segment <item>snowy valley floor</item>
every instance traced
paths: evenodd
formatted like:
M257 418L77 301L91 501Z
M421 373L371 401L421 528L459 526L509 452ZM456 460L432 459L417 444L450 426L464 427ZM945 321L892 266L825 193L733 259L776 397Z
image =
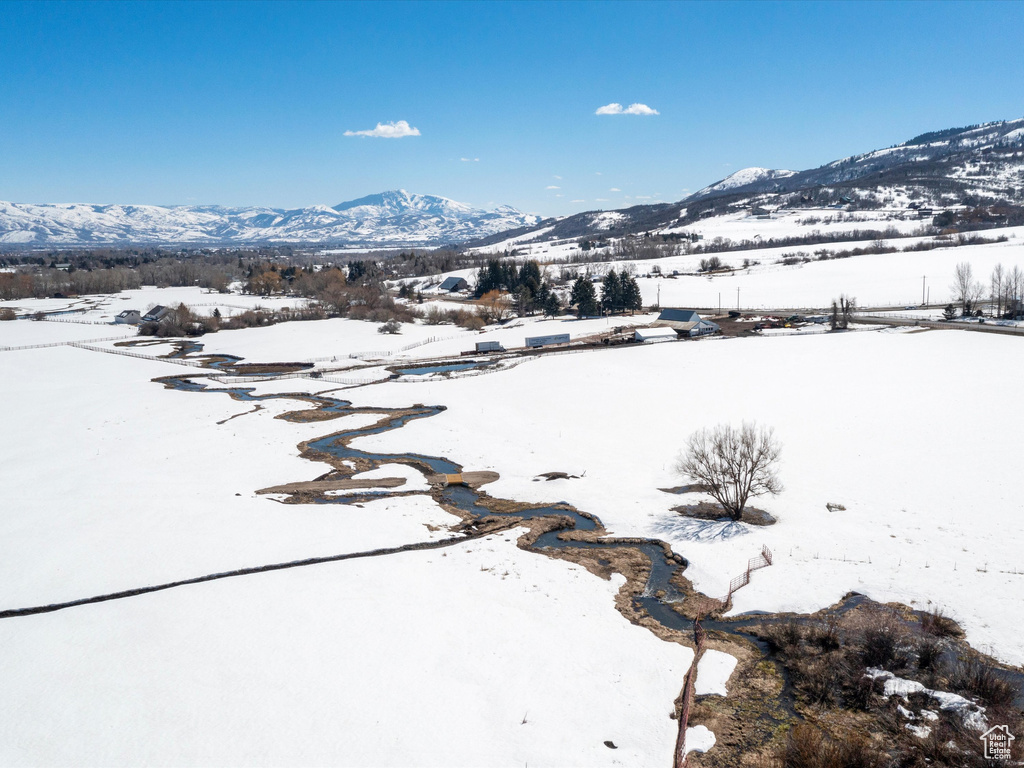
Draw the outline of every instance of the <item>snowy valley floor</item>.
M1024 642L1016 632L1021 598L1019 499L1024 488L1015 451L1024 416L1019 410L1020 340L954 331L876 332L813 337L715 340L554 356L491 375L405 384L385 383L333 393L362 406L445 405L445 412L357 442L365 450L424 453L502 475L487 491L496 497L534 503L565 501L600 518L613 535L661 538L691 561L685 575L707 594L718 595L765 543L776 559L736 595L734 610L814 611L851 590L920 607L939 606L964 626L971 643L1014 665L1024 661ZM676 730L669 714L693 652L629 623L613 608L620 577L605 582L578 566L519 550L509 532L446 548L241 577L50 614L1 620L0 763L11 764L651 765L668 762ZM317 477L327 468L298 457L297 443L375 420L363 413L328 422L295 423L273 418L297 406L275 399L258 411L222 396L166 390L151 378L189 372L172 364L58 347L3 353L0 390L8 411L0 468L6 503L0 522L0 610L59 601L243 567L445 538L456 520L425 495L344 505L281 505L255 490ZM784 445L783 495L758 502L780 520L769 528L686 519L670 511L684 499L658 489L680 485L671 468L688 434L701 427L746 419L773 426ZM333 321L216 334L207 350L243 352L252 362L314 355L296 339L331 328L333 350L358 351L374 340L363 323ZM324 383L296 379L252 385L259 392L320 391ZM712 656L709 689L724 685L734 662ZM537 482L553 470L580 478ZM448 353L468 345L460 339L439 344Z

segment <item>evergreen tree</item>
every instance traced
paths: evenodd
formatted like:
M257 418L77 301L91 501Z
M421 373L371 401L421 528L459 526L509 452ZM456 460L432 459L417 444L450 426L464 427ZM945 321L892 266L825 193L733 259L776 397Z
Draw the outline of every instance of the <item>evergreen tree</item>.
M533 295L537 296L542 282L542 278L539 264L533 260L525 261L520 269L518 276L518 285L528 287Z
M620 284L622 289L623 309L632 312L642 310L642 296L636 279L629 275L624 268L620 275Z
M620 310L622 306L622 286L618 275L613 269L608 272L603 281L602 286L602 297L601 301L603 309L609 313L613 313Z
M943 313L943 320L950 321L956 318L956 310L951 303L944 308Z
M548 290L543 302L544 314L550 317L554 317L558 315L561 309L561 304L556 293L553 291Z
M520 285L515 294L515 306L517 314L523 316L532 313L536 306L534 295L527 285Z
M591 281L585 277L578 277L575 282L572 290L571 303L577 306L577 317L592 316L598 314L599 308L595 290Z

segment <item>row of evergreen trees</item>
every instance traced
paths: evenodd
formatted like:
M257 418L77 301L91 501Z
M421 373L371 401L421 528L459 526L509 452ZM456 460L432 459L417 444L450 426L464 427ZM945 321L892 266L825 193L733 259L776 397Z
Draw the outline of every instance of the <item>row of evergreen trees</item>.
M556 316L562 308L557 295L543 278L539 263L530 259L518 267L513 259L505 260L493 259L478 270L475 291L476 298L480 298L494 291L507 292L512 295L516 312L522 316L541 311L550 316Z
M527 287L534 296L540 294L543 283L542 275L539 264L535 261L529 260L517 267L514 260L493 259L488 261L487 265L478 269L476 284L475 297L479 298L493 290L497 290L514 294L522 287Z
M539 263L530 259L517 267L514 260L492 259L477 271L475 297L480 298L494 291L511 293L518 314L526 316L540 310L551 316L557 315L561 307L558 297L544 279ZM604 277L601 284L601 297L599 301L593 284L588 277L578 277L573 286L570 303L576 306L578 317L630 312L642 309L642 300L639 287L634 277L625 269L618 273L613 268Z
M570 302L577 307L577 317L583 317L607 313L611 314L637 311L642 309L642 299L639 287L635 279L624 269L618 274L612 268L605 276L601 285L601 299L598 301L593 282L587 277L578 277L573 285Z

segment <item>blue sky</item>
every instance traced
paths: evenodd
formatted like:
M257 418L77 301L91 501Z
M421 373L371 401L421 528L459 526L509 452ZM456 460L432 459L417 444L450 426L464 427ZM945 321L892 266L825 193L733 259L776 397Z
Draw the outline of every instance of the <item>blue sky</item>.
M807 169L846 155L899 143L923 131L1024 116L1024 62L1019 43L1024 4L1012 2L694 3L462 3L230 3L18 3L5 0L0 9L0 199L18 202L62 202L297 206L338 202L393 188L445 196L480 206L507 204L545 216L677 199L744 166ZM420 134L394 138L347 135L400 121ZM648 105L658 115L594 114L611 103Z

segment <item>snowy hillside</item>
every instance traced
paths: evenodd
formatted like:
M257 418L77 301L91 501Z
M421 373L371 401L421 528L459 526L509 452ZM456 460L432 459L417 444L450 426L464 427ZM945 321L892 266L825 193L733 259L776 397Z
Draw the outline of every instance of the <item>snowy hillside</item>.
M770 181L780 179L784 179L796 175L797 172L788 170L776 170L757 167L743 168L722 180L698 191L692 197L697 198L720 192L724 192L758 182Z
M922 199L933 205L959 201L964 194L1005 200L1019 195L1019 189L1024 179L1024 118L924 133L902 144L840 159L815 169L798 172L774 172L758 168L746 169L691 196L688 201L718 196L724 193L752 193L808 191L825 186L841 186L852 192L868 192L880 182L905 183L917 187ZM781 177L786 179L784 184L776 183Z
M41 245L121 243L292 242L338 243L357 246L420 246L464 241L538 223L539 218L505 206L492 210L482 210L438 196L418 195L398 189L331 206L315 206L289 210L260 207L178 206L62 204L24 204L0 202L0 243Z
M520 243L653 233L675 233L712 219L761 209L774 215L782 211L814 211L818 209L842 209L847 213L870 217L883 210L889 215L905 213L930 220L932 210L1011 206L1017 214L1024 199L1024 118L924 133L899 145L839 159L817 168L801 171L748 167L708 186L677 202L641 205L615 211L588 211L478 241L472 244L481 249L515 238ZM995 212L998 219L1005 219L1008 211Z

